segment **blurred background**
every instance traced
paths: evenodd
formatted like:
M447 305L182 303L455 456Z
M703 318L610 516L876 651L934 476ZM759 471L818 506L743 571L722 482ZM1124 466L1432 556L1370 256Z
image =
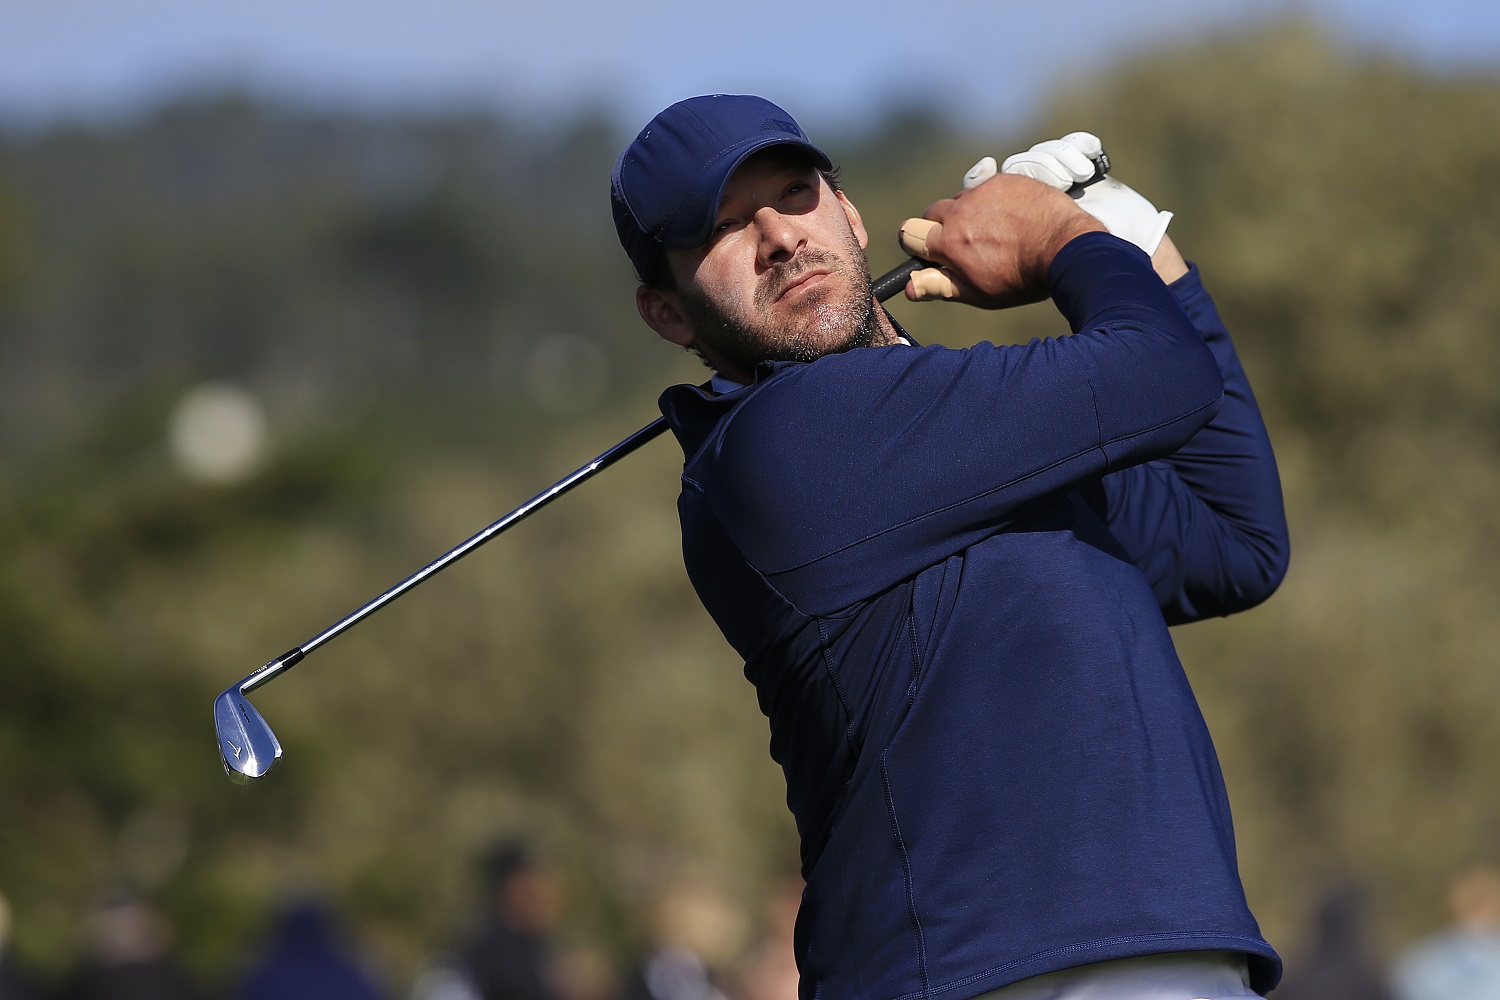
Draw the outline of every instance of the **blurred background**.
M1264 608L1176 632L1226 770L1251 906L1293 970L1315 966L1333 919L1379 973L1452 919L1447 888L1459 871L1500 860L1500 573L1500 238L1500 5L1484 2L1141 3L858 5L561 2L537 7L467 1L205 4L174 0L18 0L0 14L0 951L41 992L120 956L166 956L203 996L239 992L293 901L315 900L383 996L440 995L445 959L480 933L510 837L548 880L527 905L571 1000L626 994L656 947L689 934L726 995L786 996L773 973L798 849L754 696L681 571L674 503L681 452L662 439L327 647L256 697L287 756L253 788L222 775L208 716L216 693L341 617L652 418L659 389L706 373L641 326L607 209L606 180L617 151L661 106L701 92L758 92L787 107L837 161L872 233L875 270L897 263L896 225L951 190L971 163L1082 127L1102 135L1121 178L1176 214L1173 238L1202 267L1255 383L1282 463L1295 550L1289 579ZM925 339L957 346L1060 332L1050 306L984 315L898 301L891 310Z

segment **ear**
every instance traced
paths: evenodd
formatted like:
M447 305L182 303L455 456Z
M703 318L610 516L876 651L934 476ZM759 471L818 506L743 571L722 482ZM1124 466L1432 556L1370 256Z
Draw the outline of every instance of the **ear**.
M861 248L868 249L869 237L858 210L841 190L836 195L857 238Z
M669 342L685 348L692 346L696 339L696 334L679 307L676 293L652 288L642 285L636 289L636 302L639 313L644 322L660 336Z

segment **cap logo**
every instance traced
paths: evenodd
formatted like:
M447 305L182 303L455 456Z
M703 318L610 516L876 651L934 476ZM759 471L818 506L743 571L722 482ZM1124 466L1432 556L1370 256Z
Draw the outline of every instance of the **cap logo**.
M800 138L802 134L800 129L794 122L777 119L767 119L760 127L760 131L780 131Z

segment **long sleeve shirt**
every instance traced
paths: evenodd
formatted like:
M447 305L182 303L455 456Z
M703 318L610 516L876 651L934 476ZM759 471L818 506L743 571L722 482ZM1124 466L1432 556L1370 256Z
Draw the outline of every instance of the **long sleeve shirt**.
M679 505L686 569L704 605L740 656L771 726L770 752L784 770L807 883L795 937L804 1000L894 1000L971 997L1025 978L1092 962L1173 951L1226 950L1247 954L1256 989L1274 986L1281 964L1251 915L1239 880L1228 801L1209 735L1166 626L1248 608L1271 594L1286 569L1287 541L1274 456L1246 377L1195 269L1168 289L1140 251L1106 234L1086 234L1066 246L1050 268L1050 290L1073 335L1016 346L863 348L805 363L763 363L752 386L724 395L676 385L661 404L686 454Z

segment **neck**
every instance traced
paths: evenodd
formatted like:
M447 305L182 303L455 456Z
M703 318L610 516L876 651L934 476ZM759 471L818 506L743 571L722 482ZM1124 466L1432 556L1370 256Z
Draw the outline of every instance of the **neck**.
M877 299L875 316L880 332L876 341L872 346L890 346L901 342L902 338L901 333L896 327L888 313Z

